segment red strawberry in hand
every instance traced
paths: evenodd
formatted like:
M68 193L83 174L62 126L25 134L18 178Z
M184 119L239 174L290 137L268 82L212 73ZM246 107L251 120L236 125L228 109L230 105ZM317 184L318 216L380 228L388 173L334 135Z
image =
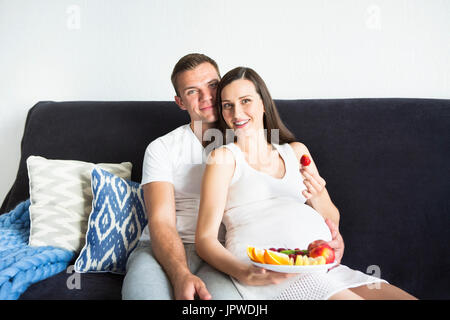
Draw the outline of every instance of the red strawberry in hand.
M301 158L300 161L303 166L308 166L311 162L311 160L308 155L304 154Z

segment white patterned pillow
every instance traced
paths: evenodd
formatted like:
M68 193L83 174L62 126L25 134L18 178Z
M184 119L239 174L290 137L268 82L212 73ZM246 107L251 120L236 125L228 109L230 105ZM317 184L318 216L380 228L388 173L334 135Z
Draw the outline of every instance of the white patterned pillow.
M91 173L96 164L74 160L52 160L37 156L29 156L27 162L30 190L30 229L29 246L56 246L76 252L80 251L84 244L88 218L92 208ZM97 166L128 180L131 176L132 163L127 162L117 164L109 163L102 163Z
M99 168L95 168L92 172L92 190L94 197L92 210L89 220L86 236L86 243L75 263L75 272L111 272L125 274L127 260L132 251L136 248L142 232L147 225L147 220L143 195L143 191L139 183L123 179Z

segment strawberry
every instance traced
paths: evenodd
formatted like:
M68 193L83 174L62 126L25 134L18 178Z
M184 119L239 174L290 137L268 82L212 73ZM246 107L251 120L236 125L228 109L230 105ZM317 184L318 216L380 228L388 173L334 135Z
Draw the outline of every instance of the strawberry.
M303 166L308 166L311 162L311 160L308 155L304 154L301 158L300 161Z

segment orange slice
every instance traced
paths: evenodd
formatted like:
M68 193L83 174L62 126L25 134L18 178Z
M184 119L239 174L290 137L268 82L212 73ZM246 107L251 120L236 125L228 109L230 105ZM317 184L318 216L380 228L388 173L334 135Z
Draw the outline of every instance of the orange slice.
M260 263L265 263L264 254L264 250L262 249L253 248L253 250L252 254L254 259L253 261Z
M265 249L264 254L264 262L268 264L279 265L291 265L291 260L290 260L288 255L281 253Z
M256 260L253 255L253 252L255 248L253 247L248 246L247 249L247 254L248 256L251 260L256 262Z

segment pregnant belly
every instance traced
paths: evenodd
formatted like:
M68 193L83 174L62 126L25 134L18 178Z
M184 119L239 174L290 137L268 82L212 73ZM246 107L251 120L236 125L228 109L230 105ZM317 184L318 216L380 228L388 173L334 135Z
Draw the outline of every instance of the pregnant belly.
M315 240L321 239L327 241L331 241L331 233L323 218L319 213L309 206L294 199L288 201L285 199L273 199L260 203L254 204L232 209L226 212L223 220L227 230L226 237L226 247L237 256L246 259L245 250L247 246L254 246L262 248L295 248L306 249L309 243Z

